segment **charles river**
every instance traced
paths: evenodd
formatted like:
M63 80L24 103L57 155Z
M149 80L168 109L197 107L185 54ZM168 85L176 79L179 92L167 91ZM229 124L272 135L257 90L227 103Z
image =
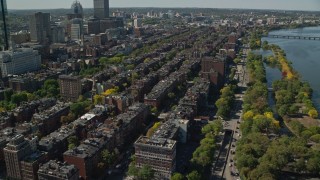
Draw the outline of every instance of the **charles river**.
M287 59L291 61L293 67L301 76L303 81L308 81L313 89L313 101L318 110L320 110L320 40L311 40L289 39L265 38L262 38L263 41L267 40L271 44L275 44L280 46L286 53ZM296 29L282 30L273 31L268 34L272 35L288 35L308 37L320 37L320 26L316 27L309 27ZM274 69L267 67L267 74L268 86L270 86L273 81L281 78L281 74L278 69ZM270 53L266 53L261 53L265 55Z

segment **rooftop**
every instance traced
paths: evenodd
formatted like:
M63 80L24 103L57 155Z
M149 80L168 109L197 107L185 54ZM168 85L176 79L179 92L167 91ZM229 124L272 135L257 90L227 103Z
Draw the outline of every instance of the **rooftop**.
M170 121L166 121L165 123L161 124L161 125L154 133L150 139L170 139L174 140L177 135L179 128L177 125Z
M69 179L69 177L72 177L78 170L75 165L68 165L68 164L56 161L50 160L50 161L40 166L38 172L40 174L45 174L50 175L56 177L61 177L64 179Z
M24 158L23 161L28 162L34 162L38 160L38 159L46 154L45 152L37 151L34 152L30 155Z
M39 113L35 113L33 116L33 120L43 122L41 121L45 121L47 120L53 116L55 116L55 114L60 112L61 111L66 110L64 109L69 108L69 104L63 103L59 103L57 104L49 109L48 109L44 111Z
M154 146L163 148L168 149L173 149L175 146L177 142L175 140L165 139L166 138L150 139L146 137L142 136L134 143L137 144L141 144L149 146Z
M93 145L95 146L88 144L80 144L79 146L73 149L69 150L64 153L64 155L76 157L83 159L90 158L97 154L97 153L100 149L96 146L99 144Z

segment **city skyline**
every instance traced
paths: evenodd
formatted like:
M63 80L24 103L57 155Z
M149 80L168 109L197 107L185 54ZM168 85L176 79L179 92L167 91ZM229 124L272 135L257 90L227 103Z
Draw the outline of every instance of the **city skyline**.
M137 0L133 1L123 0L110 0L110 7L173 7L182 7L180 8L188 7L211 8L228 8L251 9L272 9L295 10L320 11L320 1L316 0L307 0L303 3L299 0L272 0L268 1L256 0L244 0L240 2L237 0L221 1L223 0L200 0L196 1L192 0L177 0L173 2L170 0L166 0L150 2L149 0ZM40 0L30 0L25 2L21 2L21 0L10 0L8 3L8 9L44 9L67 8L71 5L74 0L58 0L51 2ZM93 1L84 0L80 1L85 8L93 8Z

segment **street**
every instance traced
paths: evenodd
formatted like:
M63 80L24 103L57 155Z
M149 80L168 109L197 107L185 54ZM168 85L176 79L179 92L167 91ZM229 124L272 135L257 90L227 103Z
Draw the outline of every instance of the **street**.
M237 67L237 75L236 79L238 79L238 86L239 90L237 94L235 94L235 102L231 114L231 118L227 121L223 121L224 129L226 133L223 141L221 145L220 151L212 169L211 180L221 179L232 180L236 180L240 179L238 170L236 169L236 165L234 159L236 148L236 142L241 138L240 125L242 114L242 110L243 98L249 79L248 75L246 71L245 62L245 58ZM244 54L247 54L246 50L244 50Z

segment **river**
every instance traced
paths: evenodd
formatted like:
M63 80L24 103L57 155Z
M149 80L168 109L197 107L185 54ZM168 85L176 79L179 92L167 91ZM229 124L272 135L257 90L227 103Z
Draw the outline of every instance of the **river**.
M280 46L286 53L288 60L292 62L292 65L295 70L298 71L301 76L302 80L309 82L313 90L313 101L319 112L320 108L320 40L310 40L288 39L266 38L263 38L262 41L267 41L271 44L275 44ZM283 30L279 30L270 32L270 34L275 35L286 35L307 36L311 36L320 37L320 26L316 27L310 27L295 29ZM268 86L270 87L272 81L276 80L281 78L281 74L279 70L268 67L266 67L267 75Z

